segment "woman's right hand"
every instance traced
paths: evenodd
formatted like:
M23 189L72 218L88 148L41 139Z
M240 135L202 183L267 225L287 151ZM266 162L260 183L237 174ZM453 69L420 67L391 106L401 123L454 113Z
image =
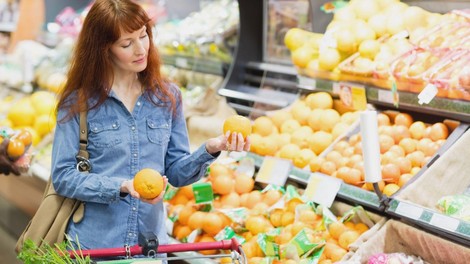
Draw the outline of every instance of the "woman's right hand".
M9 139L4 139L0 145L0 174L4 174L7 175L11 173L15 174L16 175L20 175L20 173L17 167L8 157L7 154L7 147L9 143Z

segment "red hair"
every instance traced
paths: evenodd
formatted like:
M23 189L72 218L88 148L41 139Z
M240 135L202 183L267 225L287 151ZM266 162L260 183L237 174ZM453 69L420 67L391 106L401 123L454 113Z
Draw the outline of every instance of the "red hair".
M170 90L170 85L161 75L160 71L161 61L157 50L153 42L153 38L151 20L141 6L130 0L96 0L86 17L76 44L65 87L60 96L57 109L68 109L67 117L72 117L81 111L99 107L106 100L111 89L113 78L111 55L110 47L119 39L122 32L133 32L145 26L150 41L146 69L138 73L138 78L145 88L147 95L154 104L159 105L153 100L153 94L174 112L176 103L175 95ZM87 105L86 103L89 98L94 98L95 105Z

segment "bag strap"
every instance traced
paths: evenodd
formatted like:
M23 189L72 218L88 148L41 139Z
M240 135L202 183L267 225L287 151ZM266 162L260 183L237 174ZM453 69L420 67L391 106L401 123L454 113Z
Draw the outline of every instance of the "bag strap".
M84 112L80 112L79 123L79 150L76 156L77 164L77 169L82 172L87 171L87 172L91 171L92 166L89 160L89 154L87 150L88 140L87 114L87 111L82 111Z

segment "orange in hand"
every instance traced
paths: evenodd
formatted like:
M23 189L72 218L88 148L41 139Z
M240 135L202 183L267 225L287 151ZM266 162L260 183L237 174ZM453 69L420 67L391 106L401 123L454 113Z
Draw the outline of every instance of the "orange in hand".
M141 198L146 199L153 199L160 195L163 190L164 183L163 178L160 173L152 169L147 168L141 170L135 175L133 183L134 188L139 194Z
M223 130L224 134L228 131L232 133L237 132L235 133L240 133L242 134L244 139L246 139L246 137L252 133L252 128L251 121L247 118L243 116L237 115L233 115L226 119L223 126ZM229 142L231 141L231 137L229 137Z
M11 138L8 144L7 151L7 155L8 155L10 159L14 160L17 159L22 156L25 152L25 146L21 140Z
M29 147L32 143L32 135L28 130L24 129L20 130L13 138L19 140L23 143L25 147Z

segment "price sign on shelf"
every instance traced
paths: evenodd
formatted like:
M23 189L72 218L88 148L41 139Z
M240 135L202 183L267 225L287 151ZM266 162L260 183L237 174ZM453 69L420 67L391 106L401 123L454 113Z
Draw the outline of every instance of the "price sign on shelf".
M273 157L265 157L258 172L256 176L255 181L280 186L284 186L290 172L292 168L292 161Z
M316 88L316 80L311 78L309 78L302 76L298 76L298 82L299 86L300 86L305 89L315 90Z
M433 213L433 216L431 217L430 224L431 224L442 229L454 232L456 231L460 223L458 219L444 215L437 213Z
M396 213L410 218L416 220L420 219L421 216L424 210L423 209L423 208L404 202L399 202L397 206L395 211Z
M338 94L342 103L347 106L353 108L357 110L365 110L367 105L366 91L364 87L360 85L349 83L344 82L340 82L333 86L333 93Z
M189 64L188 66L188 60L186 58L182 58L178 57L175 60L175 65L178 67L184 68L188 68Z
M342 181L336 178L328 176L318 173L311 173L307 186L305 190L304 195L307 199L327 207L331 207L332 204L341 186Z

